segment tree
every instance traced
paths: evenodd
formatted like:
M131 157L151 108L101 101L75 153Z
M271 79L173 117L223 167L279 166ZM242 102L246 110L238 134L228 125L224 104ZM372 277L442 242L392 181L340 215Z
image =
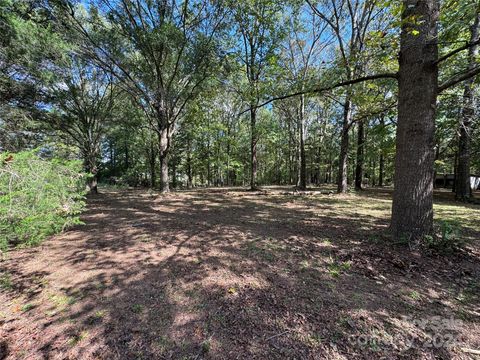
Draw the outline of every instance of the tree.
M81 10L69 3L66 9L71 19L71 24L82 37L83 53L95 61L98 65L111 72L119 81L123 89L133 97L136 103L145 112L149 125L158 137L160 165L161 169L160 186L162 192L169 192L169 175L168 160L177 121L182 115L186 106L196 97L205 81L214 74L217 65L218 43L223 28L224 12L219 3L211 3L206 0L190 1L158 0L143 2L129 0L119 1L97 0L88 17L81 18Z
M433 223L433 173L434 151L435 114L438 86L438 47L437 43L438 29L439 7L438 1L434 0L417 1L413 0L405 0L403 3L401 40L400 45L398 82L398 120L396 138L396 153L394 182L395 186L393 198L391 227L394 237L398 238L406 236L416 239L432 232Z
M97 193L97 184L98 162L100 157L101 141L106 132L111 113L114 106L115 94L112 76L100 69L77 57L73 57L71 66L67 70L64 80L52 95L58 112L58 116L54 116L51 123L55 129L68 136L80 150L85 172L89 175L87 183L87 190L92 193Z
M392 208L391 230L395 239L406 237L413 240L419 240L433 231L433 216L434 148L436 105L439 93L480 73L480 66L468 68L458 72L440 84L438 78L439 64L462 51L475 46L477 42L469 42L464 46L455 49L440 57L438 55L438 24L440 9L438 0L404 0L403 4L398 81L399 88L398 103L398 119L396 139L396 152L394 181L395 187Z
M470 177L470 157L471 149L470 142L475 112L474 106L475 102L474 93L475 77L465 80L463 95L463 107L458 130L459 135L458 144L458 161L455 180L455 195L457 200L465 201L469 201L472 196ZM480 39L480 2L477 3L476 15L470 31L470 43L478 43L469 49L468 54L468 70L474 70L476 66L476 59L478 58L480 46L478 42Z
M282 1L272 0L248 0L244 1L231 3L236 31L241 37L241 42L237 44L239 51L239 56L245 67L245 75L248 83L248 87L246 96L249 109L251 138L250 145L250 188L253 190L257 189L258 184L257 179L257 146L258 142L257 123L257 110L260 102L264 96L265 90L265 78L268 65L273 61L281 40L284 35L284 31L277 24L284 6Z
M19 151L40 145L45 135L39 131L38 124L46 119L45 106L49 101L48 90L56 80L55 72L58 68L58 64L63 62L67 52L68 46L55 31L54 21L40 0L0 0L0 31L2 35L0 42L0 150Z
M375 17L374 11L377 5L375 1L353 0L342 1L334 0L324 1L320 7L307 0L307 2L316 14L328 23L337 41L340 58L339 63L340 68L345 72L345 76L347 81L357 78L362 75L365 71L361 58L365 43L365 38L367 31ZM346 86L345 97L343 103L343 113L340 150L337 183L337 192L344 193L348 190L347 174L349 139L349 131L351 127L354 108L353 107L353 88L350 86ZM331 10L331 16L327 15L323 8Z
M311 13L310 8L306 9L301 8L296 11L290 22L290 29L286 44L281 57L287 83L290 88L297 87L301 90L304 89L311 80L314 71L318 71L316 67L320 58L320 53L330 45L330 41L321 41L326 27L326 23L319 19L315 14ZM298 142L297 188L305 191L307 184L305 140L306 142L306 125L305 127L306 108L308 100L306 95L302 94L294 104L295 108L293 112L297 124Z

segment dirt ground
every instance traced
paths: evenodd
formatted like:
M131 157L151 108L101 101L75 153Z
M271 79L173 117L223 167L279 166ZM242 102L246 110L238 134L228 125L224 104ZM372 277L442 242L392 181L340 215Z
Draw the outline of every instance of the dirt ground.
M440 193L435 210L440 218L459 220L465 237L474 240L467 250L445 256L418 253L401 244L393 244L387 235L391 190L368 190L359 195L297 194L283 188L269 188L262 192L254 193L236 189L205 189L173 193L165 196L144 190L105 190L88 200L88 210L82 217L85 224L47 240L40 247L11 251L0 264L0 359L382 359L473 359L480 348L480 206L463 206L449 202L450 193Z

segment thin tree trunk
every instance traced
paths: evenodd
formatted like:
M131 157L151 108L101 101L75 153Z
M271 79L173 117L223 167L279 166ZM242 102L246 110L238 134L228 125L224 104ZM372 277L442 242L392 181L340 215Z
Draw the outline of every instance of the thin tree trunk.
M299 140L299 157L298 176L298 180L297 187L301 190L306 190L306 165L305 142L304 124L305 108L305 98L303 94L300 98L299 121L298 120Z
M457 174L458 166L458 152L455 152L454 157L453 175L452 192L456 193Z
M372 186L375 186L376 184L376 158L374 157L370 160L371 162L371 168Z
M192 177L192 168L191 149L191 142L189 138L187 145L187 188L192 188L193 184Z
M433 181L434 147L436 104L438 88L438 67L436 62L438 58L437 30L438 26L439 10L438 0L403 0L404 9L402 13L402 28L400 45L399 68L398 119L396 138L396 153L394 183L395 187L393 196L391 230L394 238L398 240L418 240L431 233L433 229ZM411 19L422 19L422 21L411 23Z
M440 155L440 146L436 145L438 146L435 146L435 155L434 160L435 162L439 159ZM437 186L436 181L437 177L437 173L436 169L434 169L433 180L434 178L433 188L435 189Z
M125 169L129 169L130 164L129 161L129 149L128 144L125 140Z
M384 177L383 179L384 173L384 157L383 153L380 154L379 165L379 174L378 185L379 187L383 187L384 183Z
M256 119L256 108L252 107L250 108L251 142L251 169L250 186L251 190L255 190L258 188L257 179L257 144Z
M173 161L172 164L172 185L173 189L176 189L177 187L177 178L176 174L177 166L176 161Z
M357 145L356 161L355 180L355 190L362 190L362 184L364 169L364 123L362 120L358 122Z
M384 185L384 168L385 164L384 153L384 137L382 136L380 144L380 149L379 170L379 177L378 186L381 187ZM380 118L380 124L383 128L385 127L385 123L383 115Z
M463 100L463 108L459 126L458 152L457 175L456 177L455 194L456 199L460 201L469 201L472 196L472 191L470 181L470 141L472 129L472 125L475 115L474 104L475 106L474 91L475 78L473 77L465 81ZM471 42L479 41L480 35L480 15L478 12L474 23L471 28ZM476 62L479 52L479 45L470 47L468 55L469 61L468 69L472 69L476 66Z
M150 143L149 161L150 169L150 184L151 188L155 188L156 184L156 174L155 170L156 162L156 154L153 140L151 140Z
M339 160L339 164L337 182L337 193L346 193L348 189L348 177L347 173L348 161L349 134L350 123L351 119L351 103L350 96L348 93L345 101L343 115L343 119L341 135L340 153Z

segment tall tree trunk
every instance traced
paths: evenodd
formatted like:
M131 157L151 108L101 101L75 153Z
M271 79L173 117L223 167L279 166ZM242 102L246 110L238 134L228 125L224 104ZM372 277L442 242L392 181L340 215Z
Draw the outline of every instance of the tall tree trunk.
M316 160L316 176L315 174L316 179L315 184L318 185L322 183L322 176L321 172L322 158L321 146L320 145L317 149Z
M305 96L301 95L300 99L299 118L298 122L299 138L299 157L298 176L298 180L297 187L301 190L306 190L306 165L305 142L305 132L304 134L305 126L304 122L305 112Z
M356 160L355 181L355 190L362 190L362 182L364 170L364 131L364 123L361 119L358 123L357 146Z
M371 163L371 172L372 182L372 186L375 186L376 184L376 158L373 157L370 161Z
M188 139L187 146L187 171L187 188L191 189L193 185L192 172L192 168L191 147L191 143L190 139Z
M250 186L251 190L255 190L258 188L257 177L257 144L258 138L257 140L256 121L257 109L251 105L250 109L250 113L251 141L251 169Z
M381 187L384 185L384 168L385 164L384 153L384 137L382 136L380 143L380 149L379 170L379 177L378 186ZM384 129L385 127L385 123L383 115L380 118L380 124Z
M173 161L172 164L172 185L173 189L176 189L177 187L177 175L176 177L177 166L176 161Z
M454 158L453 175L452 192L455 193L456 193L456 186L457 180L456 182L457 177L458 163L458 152L455 152L454 154Z
M418 240L431 233L433 226L433 182L434 146L436 103L438 88L438 67L436 63L438 56L437 34L439 11L439 5L438 0L403 0L404 8L402 15L402 25L399 60L398 122L396 136L396 153L394 183L395 187L393 197L391 227L392 233L395 239ZM413 23L411 19L422 19Z
M150 184L151 188L155 188L156 184L156 174L155 170L156 162L156 153L153 138L150 142L150 148L149 155L150 177Z
M379 166L379 173L378 186L381 187L384 185L384 157L383 153L380 153Z
M351 117L351 103L349 89L347 95L345 102L343 113L343 119L341 135L340 153L339 160L339 164L337 182L337 193L346 193L348 189L348 176L347 172L348 162L349 132Z
M435 162L439 159L440 155L440 146L438 145L435 146L435 151L434 162ZM436 169L434 169L433 180L433 188L435 189L437 186L436 181L437 177L437 173Z
M129 150L128 143L129 142L125 141L125 169L129 169L130 164L129 161Z
M84 151L83 156L84 169L87 174L86 190L90 194L98 194L98 177L97 156L98 152L95 148L90 145L86 145L87 149Z
M169 156L169 133L168 128L163 128L165 129L161 129L159 137L159 153L161 173L160 182L160 190L162 193L166 193L170 191L169 184L168 164Z
M463 107L459 127L458 152L458 159L456 175L455 194L456 199L462 201L469 201L472 196L472 191L470 181L470 141L472 129L472 124L474 119L475 113L474 107L475 103L474 94L474 88L475 78L473 77L465 81L463 97ZM480 13L477 13L474 23L471 28L471 42L479 41L480 35ZM476 60L479 54L479 45L470 47L468 55L469 62L468 69L472 69L476 66Z

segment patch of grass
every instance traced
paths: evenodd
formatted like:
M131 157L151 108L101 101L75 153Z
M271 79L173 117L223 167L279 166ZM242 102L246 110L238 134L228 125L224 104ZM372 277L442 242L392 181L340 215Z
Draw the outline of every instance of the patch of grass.
M472 304L477 303L480 296L480 283L476 282L477 281L472 281L466 288L462 289L456 298L456 300L463 304Z
M174 347L174 342L170 340L167 336L160 336L155 342L155 346L159 349L161 353L163 353Z
M211 344L210 340L206 339L208 340L204 340L201 344L201 349L204 354L208 353L209 352L211 348Z
M247 252L252 255L257 256L265 260L270 262L274 261L276 257L272 251L268 249L266 249L256 244L256 241L250 241L246 246Z
M300 270L303 271L304 271L311 267L311 266L308 260L302 260L299 265L300 265Z
M131 308L132 311L137 314L142 313L144 309L144 306L140 304L134 304Z
M361 305L365 304L366 300L363 294L361 293L353 293L351 296L351 298L355 304L360 305Z
M349 262L334 262L328 265L328 273L333 277L339 277L341 274L350 269L351 265Z
M155 240L150 236L146 234L144 234L139 237L139 241L143 243L149 243Z
M97 310L94 314L93 316L98 319L104 318L106 314L106 311L104 310Z
M28 304L23 305L21 309L22 312L27 312L34 308L36 306L30 303L26 303Z
M324 340L321 335L317 333L312 333L314 334L309 334L303 337L303 340L308 346L313 347L318 347L322 344Z
M77 335L70 337L67 343L68 343L68 345L73 347L88 337L88 331L82 331Z
M0 276L0 289L9 290L13 289L13 283L10 274L5 272L1 275Z
M74 304L77 300L73 297L62 294L51 294L49 297L49 301L57 308L62 310L69 306Z
M408 295L408 297L416 301L422 300L421 299L421 295L416 291L411 291Z

